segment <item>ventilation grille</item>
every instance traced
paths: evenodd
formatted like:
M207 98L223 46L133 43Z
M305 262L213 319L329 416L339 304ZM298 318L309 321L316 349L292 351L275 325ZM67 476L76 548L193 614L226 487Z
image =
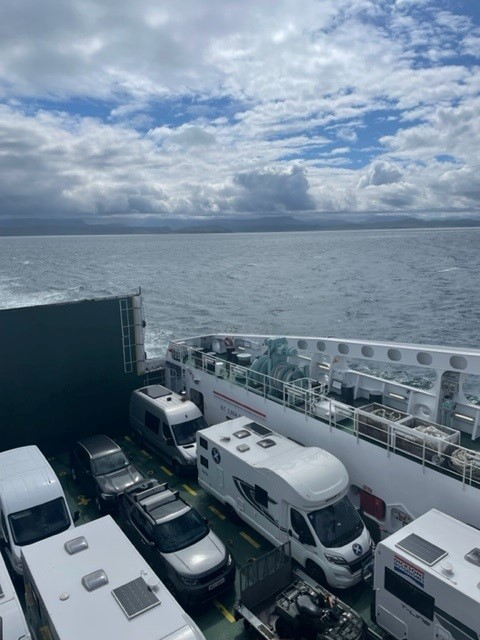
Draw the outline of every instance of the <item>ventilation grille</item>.
M160 602L156 595L149 589L147 584L143 578L140 577L113 590L112 594L118 603L125 615L130 620L159 605Z
M399 548L409 553L409 554L422 561L430 567L448 555L448 552L440 548L421 537L415 534L411 534L395 545Z

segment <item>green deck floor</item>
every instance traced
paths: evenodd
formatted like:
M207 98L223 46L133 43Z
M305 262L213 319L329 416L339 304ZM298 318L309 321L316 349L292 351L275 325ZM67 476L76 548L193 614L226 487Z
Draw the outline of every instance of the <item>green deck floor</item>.
M134 438L127 435L116 439L118 443L132 459L134 463L145 475L154 477L179 491L183 498L209 519L210 526L224 542L233 554L237 567L241 567L251 559L256 558L271 550L272 546L256 532L243 523L235 524L224 515L221 505L201 489L195 479L175 476L169 467L150 450L140 448ZM208 640L230 640L247 638L242 622L233 620L233 606L238 597L238 573L235 588L222 594L218 599L189 612L195 620ZM63 485L72 512L79 510L80 518L77 524L83 524L99 516L91 496L84 495L80 485L72 479L69 467L67 452L48 458ZM337 593L341 599L352 606L369 622L370 598L370 591L365 585Z

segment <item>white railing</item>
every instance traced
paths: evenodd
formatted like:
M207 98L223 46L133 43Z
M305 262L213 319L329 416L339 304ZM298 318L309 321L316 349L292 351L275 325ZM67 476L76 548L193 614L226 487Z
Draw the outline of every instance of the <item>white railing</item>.
M411 427L408 423L416 419L412 416L385 406L387 414L399 414L396 421L381 416L379 411L356 408L326 396L325 385L309 378L302 378L288 383L237 364L223 361L184 344L172 343L169 349L173 360L223 379L234 385L278 403L328 425L330 429L340 429L351 434L357 439L367 440L385 449L388 455L392 454L405 455L422 465L453 476L463 483L480 487L480 453L460 445L460 432L432 423L428 423L444 434L440 437Z

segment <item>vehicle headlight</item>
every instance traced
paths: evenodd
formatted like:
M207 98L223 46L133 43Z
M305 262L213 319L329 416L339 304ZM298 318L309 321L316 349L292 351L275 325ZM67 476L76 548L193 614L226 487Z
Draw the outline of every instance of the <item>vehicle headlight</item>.
M198 580L196 579L183 576L180 576L181 580L187 585L189 586L193 586L197 584L198 582Z
M326 560L334 564L340 565L344 565L348 563L347 562L343 557L328 554L324 553Z

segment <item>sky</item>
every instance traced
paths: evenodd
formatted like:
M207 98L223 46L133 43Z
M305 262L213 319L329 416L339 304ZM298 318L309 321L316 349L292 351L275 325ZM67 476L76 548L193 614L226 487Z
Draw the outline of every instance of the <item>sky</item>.
M213 220L221 217L289 215L314 221L325 215L399 213L420 217L473 216L480 213L480 0L123 0L2 0L0 7L0 217L50 217L137 221L194 218Z

